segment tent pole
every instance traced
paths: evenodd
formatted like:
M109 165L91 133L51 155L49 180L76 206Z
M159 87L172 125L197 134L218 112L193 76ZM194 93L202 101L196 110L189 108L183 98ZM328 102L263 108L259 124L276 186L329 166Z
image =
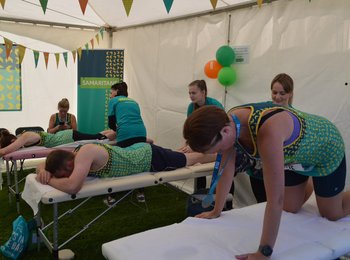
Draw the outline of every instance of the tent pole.
M230 45L230 38L231 22L231 14L229 14L228 21L228 25L227 40L227 45ZM226 103L227 89L225 85L224 90L224 98L223 105L226 111Z

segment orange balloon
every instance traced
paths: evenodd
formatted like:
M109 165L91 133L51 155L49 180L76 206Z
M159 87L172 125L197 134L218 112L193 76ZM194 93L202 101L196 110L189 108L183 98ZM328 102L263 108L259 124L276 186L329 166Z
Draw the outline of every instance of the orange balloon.
M214 79L218 77L218 74L222 67L216 60L212 60L208 62L207 62L204 68L204 71L207 77Z

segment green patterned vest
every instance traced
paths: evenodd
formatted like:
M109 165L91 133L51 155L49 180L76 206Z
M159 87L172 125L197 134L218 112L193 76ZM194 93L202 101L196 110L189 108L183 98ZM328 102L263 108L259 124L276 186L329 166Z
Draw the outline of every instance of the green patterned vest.
M277 107L288 111L297 117L300 123L300 131L298 137L290 144L284 147L284 155L285 165L292 164L302 164L305 168L312 167L312 170L296 172L309 176L323 176L331 174L340 164L344 156L344 143L340 133L334 124L322 117L302 112L291 107L281 107L276 105L271 102L263 102L261 103L255 103L238 106L229 111L232 112L238 108L250 108L251 111L248 124L252 142L253 142L253 151L249 154L253 157L260 158L257 148L257 143L258 127L261 119L265 112L276 108Z

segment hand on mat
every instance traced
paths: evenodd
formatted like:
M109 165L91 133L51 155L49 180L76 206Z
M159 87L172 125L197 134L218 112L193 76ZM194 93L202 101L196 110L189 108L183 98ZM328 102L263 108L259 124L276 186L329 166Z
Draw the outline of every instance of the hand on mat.
M195 216L197 218L205 218L209 219L216 218L220 216L220 213L218 213L213 210L212 211L204 212L201 213Z

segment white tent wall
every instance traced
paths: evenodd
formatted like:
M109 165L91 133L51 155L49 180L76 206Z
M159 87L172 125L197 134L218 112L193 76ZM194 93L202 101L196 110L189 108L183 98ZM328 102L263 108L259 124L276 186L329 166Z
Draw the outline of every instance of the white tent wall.
M282 72L290 74L295 82L295 90L294 107L307 112L314 113L327 117L338 126L345 140L347 153L350 152L349 112L350 108L349 94L350 46L349 26L350 22L350 1L344 0L329 1L325 0L310 1L304 0L281 0L261 6L231 11L230 36L230 45L235 46L249 46L249 62L245 64L234 64L239 79L234 86L228 89L226 100L226 110L233 106L249 102L270 100L270 82L275 75ZM203 69L206 62L214 58L217 48L227 43L229 13L222 13L149 26L145 26L117 31L113 35L113 47L125 49L125 79L130 87L130 95L140 103L149 136L161 145L173 148L183 145L182 126L186 117L186 111L189 101L187 85L193 80L206 78L209 95L224 101L224 89L217 81L205 77ZM350 177L346 182L350 184Z
M8 38L16 43L21 44L29 48L36 50L41 51L37 67L35 69L35 63L32 49L27 49L21 66L22 104L22 111L1 111L0 114L1 127L7 128L13 133L18 127L27 126L40 126L46 130L48 126L49 120L51 114L57 112L57 103L63 98L67 98L70 102L70 112L77 115L77 66L78 54L74 63L72 54L68 50L68 62L66 68L62 54L60 57L60 62L57 68L54 52L65 52L66 50L48 43L25 37L14 35L0 31L0 35ZM108 34L106 32L103 40L100 38L100 44L95 48L107 49L110 43ZM87 43L98 31L88 39L85 31L75 30L74 37L84 39ZM42 51L47 51L51 53L49 56L48 68L46 68ZM81 46L75 46L76 49Z

